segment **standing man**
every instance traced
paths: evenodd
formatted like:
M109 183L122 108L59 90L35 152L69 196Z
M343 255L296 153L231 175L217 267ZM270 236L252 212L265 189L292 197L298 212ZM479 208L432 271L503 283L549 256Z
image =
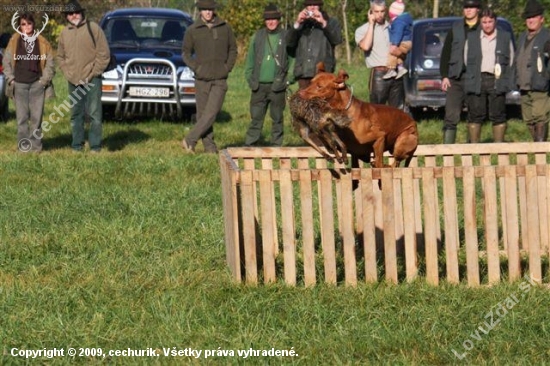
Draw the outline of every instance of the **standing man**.
M235 38L232 30L228 23L218 17L215 10L219 5L213 0L198 0L196 6L199 10L199 19L190 26L185 33L182 50L183 61L195 72L197 121L194 127L182 141L182 146L186 151L194 153L198 140L202 139L205 152L217 154L218 150L214 140L213 126L217 115L222 107L227 89L227 79L236 62L237 54L237 47Z
M286 105L285 94L288 84L287 75L291 59L287 52L284 30L280 26L281 13L275 4L270 3L265 8L263 15L266 27L257 31L251 38L245 66L245 77L252 92L250 102L250 112L252 120L246 135L245 146L252 146L259 141L268 106L272 122L272 130L271 145L276 146L282 146L284 125L283 113Z
M384 0L372 0L370 6L368 13L368 22L359 27L355 33L355 40L360 49L364 51L366 65L370 70L369 86L370 102L376 104L388 104L396 108L404 109L404 87L402 79L398 79L394 78L384 79L385 74L390 70L387 66L390 49L389 29L390 24L386 19L386 5Z
M97 23L86 21L84 10L76 0L71 0L66 6L65 17L70 24L62 30L59 38L57 54L57 62L68 83L68 93L72 96L73 104L71 111L72 147L74 151L82 151L85 140L85 132L84 127L86 113L90 118L89 146L92 153L101 151L102 135L102 111L101 98L102 84L101 77L110 60L110 50L104 33Z
M322 10L323 0L304 0L304 9L300 11L293 26L288 29L287 36L287 46L293 50L295 57L294 77L298 82L300 89L306 88L316 73L318 63L323 61L326 72L334 72L336 63L335 54L335 47L343 42L341 28L337 19L328 16L328 14Z
M464 0L463 7L463 19L458 21L453 24L451 29L447 34L441 55L440 64L440 73L442 77L442 81L441 88L446 94L444 125L443 129L444 133L444 143L449 144L455 143L458 122L459 122L464 102L464 76L467 66L464 61L466 43L472 39L480 37L479 24L479 15L481 4L480 0Z
M521 101L522 117L529 130L534 141L546 141L550 104L548 93L549 87L548 59L550 31L543 27L544 21L544 8L537 0L528 0L523 15L527 29L519 36L515 67L516 83L521 93Z
M504 142L504 136L506 129L506 93L511 90L513 57L514 51L512 40L512 36L509 32L496 28L497 20L497 15L491 8L485 8L481 13L481 28L480 37L474 37L467 43L467 62L464 87L466 94L466 100L468 107L468 134L470 143L476 143L480 141L481 125L487 118L492 122L493 138L494 142Z

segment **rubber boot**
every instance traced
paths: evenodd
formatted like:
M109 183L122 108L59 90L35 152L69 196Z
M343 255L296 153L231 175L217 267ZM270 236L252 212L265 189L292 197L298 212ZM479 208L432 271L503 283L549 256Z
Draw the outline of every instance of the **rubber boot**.
M455 130L445 130L444 133L444 144L454 144L456 139L456 135L457 131Z
M533 141L536 141L535 126L534 124L529 124L528 127L530 133L532 137Z
M507 128L507 124L505 123L500 123L502 124L493 125L492 128L493 134L493 138L494 142L504 142L504 136Z
M480 141L481 128L481 124L477 123L468 123L468 137L469 143L479 143Z
M546 141L547 125L546 123L537 123L535 126L535 142L542 142Z

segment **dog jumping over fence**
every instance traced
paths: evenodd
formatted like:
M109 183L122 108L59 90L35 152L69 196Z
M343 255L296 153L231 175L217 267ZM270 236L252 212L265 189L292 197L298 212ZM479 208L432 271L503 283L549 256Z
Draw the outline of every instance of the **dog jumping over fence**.
M346 128L350 125L351 120L343 110L331 109L327 102L321 99L317 98L307 100L302 98L298 91L289 98L290 111L292 116L292 124L295 129L300 135L304 141L308 143L326 159L330 161L336 160L341 163L347 164L347 153L346 146L335 131L336 128ZM319 140L324 146L328 152L323 151L313 139ZM334 154L333 158L329 153Z
M297 92L301 98L310 101L321 99L328 104L329 110L345 112L351 121L348 125L343 128L336 126L333 130L345 147L341 150L349 151L354 162L358 159L371 163L374 168L383 168L383 153L388 150L395 159L390 167L398 167L403 160L408 167L417 147L419 137L416 123L411 116L399 109L384 105L378 105L365 102L355 97L351 89L345 84L349 76L345 70L340 70L338 75L326 72L323 63L318 63L317 68L317 73L308 87ZM374 154L374 162L371 161L371 154ZM331 130L324 126L324 130Z

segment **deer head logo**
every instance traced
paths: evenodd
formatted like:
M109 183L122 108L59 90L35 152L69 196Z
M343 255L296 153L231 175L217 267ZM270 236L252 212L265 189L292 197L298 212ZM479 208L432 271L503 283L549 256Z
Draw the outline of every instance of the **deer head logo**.
M20 26L17 25L17 20L19 17L17 10L12 18L12 26L15 31L21 35L23 39L25 44L25 48L28 54L32 53L36 40L39 35L45 28L48 22L49 18L47 14L44 14L44 22L41 30L39 31L35 30L31 36L27 35L23 32L20 31Z

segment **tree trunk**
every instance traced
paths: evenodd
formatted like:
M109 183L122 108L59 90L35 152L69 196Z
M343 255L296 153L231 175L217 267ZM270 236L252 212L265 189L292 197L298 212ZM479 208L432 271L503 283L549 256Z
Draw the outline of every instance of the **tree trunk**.
M347 65L351 64L351 51L349 41L349 36L347 20L346 13L347 4L347 0L344 0L341 5L342 5L342 17L343 21L344 37L344 42L346 50L346 55Z

